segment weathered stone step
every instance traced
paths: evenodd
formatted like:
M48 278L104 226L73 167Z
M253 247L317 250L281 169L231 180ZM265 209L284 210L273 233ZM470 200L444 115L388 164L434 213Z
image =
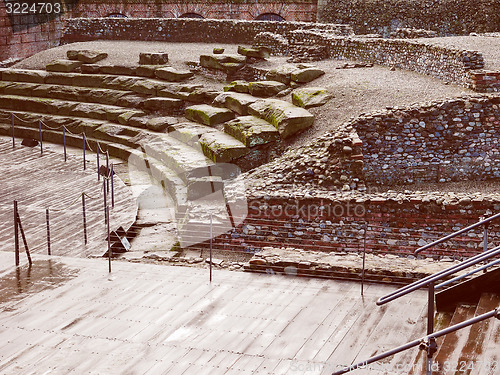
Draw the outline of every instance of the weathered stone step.
M16 82L0 81L0 94L41 97L55 99L104 104L121 106L135 108L139 108L148 96L143 94L139 94L128 91L108 89L92 88L73 86L68 86L52 84L45 84Z
M219 107L225 107L235 112L240 115L244 116L248 114L248 106L258 100L259 98L253 96L248 94L229 91L220 94L215 98L212 104Z
M134 116L139 117L144 116L147 114L140 110L124 108L124 107L95 103L89 103L74 101L55 99L41 98L12 95L0 95L0 108L18 111L27 111L45 114L54 114L88 118L122 123L125 124Z
M1 80L5 82L18 82L61 85L127 91L154 96L172 97L180 99L186 99L193 91L203 89L199 85L178 83L172 83L150 78L126 76L120 76L108 74L58 73L60 72L50 72L38 70L14 69L0 68Z
M192 147L199 147L199 140L204 134L212 132L218 132L218 130L209 126L204 125L194 122L180 122L169 127L168 129L169 135L183 142Z
M200 65L205 68L219 70L226 72L233 72L243 67L247 60L246 56L235 54L212 54L208 55L200 55Z
M230 120L234 118L234 114L230 109L220 108L205 104L201 104L188 107L185 110L185 117L189 120L200 123L206 125L213 126Z
M274 81L266 80L268 81L261 81L249 82L248 89L249 87L249 93L254 96L261 97L269 97L274 96L281 92L281 91L286 90L288 86L282 82Z
M177 173L179 177L186 183L192 178L208 176L214 173L209 167L215 168L215 164L203 154L201 147L193 148L167 134L155 133L145 130L113 124L99 120L90 120L83 118L76 118L70 119L59 116L42 116L32 113L15 112L17 116L23 120L22 127L27 123L29 127L38 128L38 118L49 126L58 129L61 133L63 124L70 132L85 132L86 136L108 142L119 143L131 148L142 149L149 155L161 162L170 169ZM2 113L7 119L10 112L4 111Z
M250 151L244 144L228 134L220 132L210 132L202 135L200 139L200 144L204 153L208 158L217 163L228 163L247 155Z
M276 99L261 99L252 104L248 108L249 114L256 116L265 120L272 124L279 131L281 138L287 138L295 134L312 126L314 121L314 117L311 113L304 109L296 106L288 102Z
M261 145L280 140L280 135L276 128L268 122L262 119L252 116L241 116L224 124L224 131L244 144L245 146L250 148L256 146Z
M87 141L91 148L95 151L98 142L102 149L107 150L111 156L119 158L149 173L153 179L161 183L163 187L171 196L178 207L186 207L188 192L185 183L171 170L160 162L154 159L151 155L147 155L140 150L128 147L119 143L108 142L88 136ZM28 138L39 139L39 133L38 129L21 126L16 126L15 132L16 138ZM45 142L63 144L63 136L62 132L51 130L43 130L42 135ZM80 135L74 135L66 133L66 145L73 147L82 148L82 139ZM4 124L0 121L0 135L8 136L12 135L10 125Z

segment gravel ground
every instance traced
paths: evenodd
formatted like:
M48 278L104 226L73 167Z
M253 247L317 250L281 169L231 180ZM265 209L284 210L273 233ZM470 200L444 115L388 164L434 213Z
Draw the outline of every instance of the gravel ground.
M446 37L432 38L416 39L416 41L424 41L428 43L444 46L451 46L460 49L475 50L479 51L483 54L485 61L485 69L495 70L500 69L500 37L478 35L480 36L462 36Z
M324 70L326 74L308 85L326 87L335 97L322 107L309 109L317 117L314 126L307 131L289 140L287 146L293 147L307 143L314 138L346 121L351 117L392 106L403 106L418 102L456 96L473 91L454 85L446 85L443 81L412 72L401 70L391 71L388 67L376 66L371 68L335 69L347 61L327 60L314 63L320 68ZM41 52L16 64L15 68L43 69L46 64L55 59L65 58L67 49L92 49L105 51L110 55L99 64L132 66L137 65L140 52L168 52L171 66L184 69L186 61L199 61L200 54L210 53L214 47L224 47L226 52L235 53L238 45L195 43L140 42L136 41L96 41L69 44ZM207 87L222 90L223 83L197 75L193 82L203 84ZM267 61L256 66L270 68L286 63L286 57L273 57Z

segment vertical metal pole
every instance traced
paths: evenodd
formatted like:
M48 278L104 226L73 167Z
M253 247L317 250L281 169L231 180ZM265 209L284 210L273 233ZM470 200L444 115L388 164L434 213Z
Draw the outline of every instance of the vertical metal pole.
M110 207L106 206L107 228L107 233L108 251L108 257L109 269L109 273L111 273L111 258L112 258L110 242L110 226L109 221L110 223L109 216L109 208Z
M64 125L63 127L63 136L64 152L64 158L65 162L67 161L67 157L66 144L66 129Z
M15 148L15 122L14 115L12 112L11 116L12 130L12 138L13 148Z
M97 162L97 168L98 182L100 179L100 170L99 172L100 164L100 157L99 152L100 152L99 148L100 148L98 141L96 144Z
M109 154L107 149L106 154L106 186L108 194L109 192L109 170L110 172L109 165Z
M483 249L485 253L488 249L488 223L486 223L484 227L484 234Z
M367 224L365 221L364 231L363 250L363 254L362 273L361 290L361 294L363 297L364 291L365 271L365 267L366 251L366 246L367 228Z
M16 267L19 266L19 234L18 221L17 202L18 201L14 200L14 215L15 243L15 261Z
M113 162L111 165L111 177L110 175L111 181L111 194L112 206L114 209L114 171Z
M83 134L83 162L84 170L86 170L86 137L84 132Z
M104 178L103 181L103 186L104 194L103 192L104 204L105 221L105 225L108 222L106 212L107 205L107 201L106 184Z
M212 238L213 232L212 223L213 225L212 213L210 213L210 264L209 262L210 268L210 284L212 281L212 251L213 243Z
M49 210L47 207L46 212L46 217L47 235L47 241L48 251L48 255L51 255L51 249L50 232L50 227L49 214Z
M39 133L40 143L40 147L41 155L43 155L43 142L42 133L41 120L38 121L39 125Z
M434 332L434 282L430 282L428 286L428 300L427 333L428 335ZM432 375L433 355L437 349L435 339L431 338L429 341L427 349L427 374Z
M82 193L82 202L83 220L83 224L84 238L84 242L86 246L88 242L87 235L86 216L85 193Z

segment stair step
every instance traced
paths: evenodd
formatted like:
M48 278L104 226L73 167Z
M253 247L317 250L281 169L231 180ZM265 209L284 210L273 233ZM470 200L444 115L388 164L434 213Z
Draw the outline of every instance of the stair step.
M187 95L195 90L200 88L199 85L166 82L158 79L151 79L143 77L114 75L110 74L100 74L70 73L50 72L39 70L0 68L1 81L8 82L20 82L44 84L51 84L67 86L71 86L117 90L133 92L140 94L159 96L179 95L174 98L182 99Z
M457 364L461 354L461 350L466 343L471 329L470 326L457 331L447 334L439 347L434 359L435 367L439 370L434 372L436 374L444 374L447 364ZM474 317L476 305L462 305L457 307L450 322L450 326L454 325Z
M201 104L188 107L185 110L185 117L189 120L200 123L206 125L213 126L234 119L234 114L231 110L227 109L220 108L205 104Z
M281 138L287 138L295 134L312 126L315 117L309 112L303 108L297 107L290 103L282 100L274 99L260 99L248 107L249 114L256 116L265 120L272 124L279 131Z
M262 119L252 116L241 116L224 124L224 131L244 144L245 146L250 148L259 145L266 144L272 142L279 141L280 139L279 133L274 126Z
M248 106L258 100L259 98L253 96L248 94L240 93L231 91L227 91L220 94L213 100L213 105L220 107L225 107L238 114L244 116L248 114Z
M101 148L108 151L110 156L116 157L128 162L130 165L134 165L141 170L149 173L155 180L160 182L163 187L171 196L177 206L186 206L188 192L187 188L183 180L179 178L178 174L170 169L159 161L137 149L132 148L120 143L110 142L101 139L97 139L90 137L85 137L93 150L97 149L98 142ZM20 126L15 129L16 138L26 138L39 139L39 129ZM44 130L42 134L44 141L59 144L63 144L63 135L61 132L52 130ZM81 148L83 146L81 135L73 135L67 132L66 137L66 142L67 146ZM2 124L0 119L0 135L8 136L12 135L10 125Z
M498 362L498 352L495 353L495 356L485 356L489 347L500 348L500 326L497 320L493 318L475 324L471 326L468 339L462 350L458 363L462 365L465 371L461 373L486 373L486 367L482 367L482 371L478 369L477 366L488 366L488 364L493 364L496 359ZM483 314L500 307L500 295L491 293L483 293L477 306L475 316ZM492 341L495 341L495 336L497 345L492 345ZM467 365L472 366L469 370ZM477 368L474 369L474 364Z
M229 163L249 153L250 151L244 144L228 134L220 132L209 132L211 133L206 133L201 136L200 141L201 146L205 154L208 158L217 163Z
M0 95L0 108L17 111L28 111L43 114L51 114L64 115L78 117L84 117L93 119L118 122L118 117L126 113L133 113L137 116L143 116L147 114L143 111L117 106L95 103L89 103L65 100L30 97L14 95Z
M213 132L218 132L218 130L209 126L204 125L194 122L183 122L172 125L168 129L169 135L183 142L192 147L200 147L199 140L203 134Z

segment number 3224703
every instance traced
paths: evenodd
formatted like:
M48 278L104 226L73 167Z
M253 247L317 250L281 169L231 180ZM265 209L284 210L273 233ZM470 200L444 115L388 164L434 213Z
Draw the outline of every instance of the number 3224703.
M61 13L62 8L61 3L47 3L41 2L32 4L19 2L5 2L7 14L56 14Z

